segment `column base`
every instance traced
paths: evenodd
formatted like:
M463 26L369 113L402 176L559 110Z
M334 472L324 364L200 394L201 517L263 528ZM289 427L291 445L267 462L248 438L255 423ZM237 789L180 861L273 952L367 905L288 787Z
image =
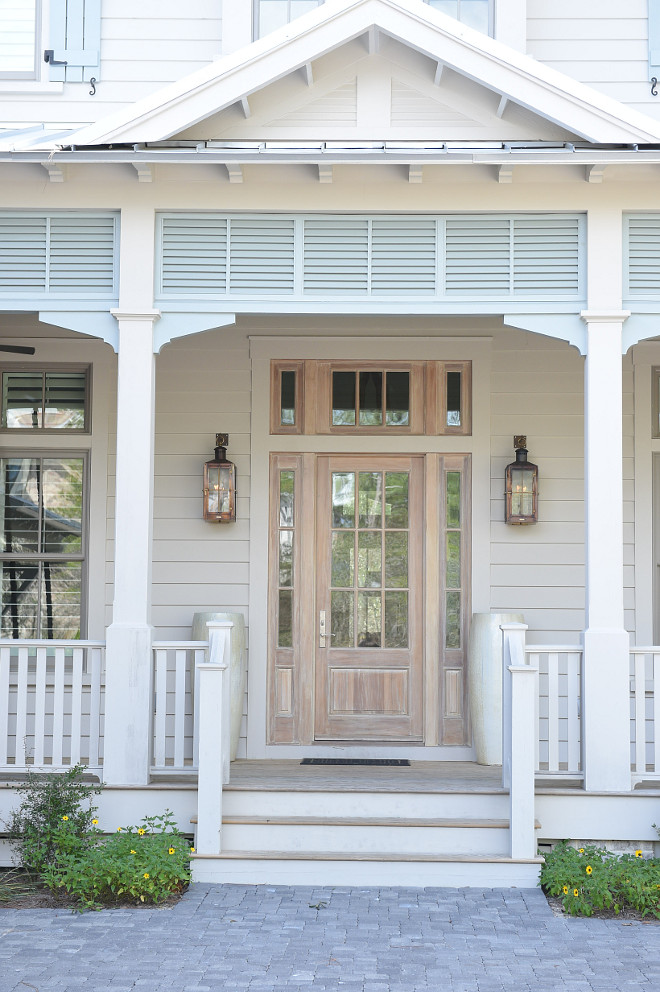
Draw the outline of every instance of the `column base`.
M152 627L148 625L132 625L112 624L107 631L103 777L106 784L119 785L146 785L149 780L152 744L151 738L152 680Z
M595 629L587 629L583 635L584 650L582 672L582 754L585 790L590 791L631 791L629 678L630 640L628 632L621 629Z

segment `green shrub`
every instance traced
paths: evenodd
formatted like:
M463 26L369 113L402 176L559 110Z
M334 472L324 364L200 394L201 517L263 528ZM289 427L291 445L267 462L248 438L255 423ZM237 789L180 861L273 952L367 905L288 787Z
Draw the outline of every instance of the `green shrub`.
M77 764L64 773L39 773L29 772L26 781L17 787L16 791L22 798L20 805L15 809L6 825L9 837L18 853L21 866L31 872L40 873L59 856L62 850L72 851L88 848L94 843L94 828L97 811L91 798L100 793L103 785L83 782L84 767Z
M189 844L176 827L169 810L161 816L145 817L139 826L120 827L114 835L89 847L62 846L58 855L42 872L43 882L55 893L65 892L76 900L81 908L94 908L124 900L157 903L183 890L190 881Z
M539 883L547 894L561 898L565 911L571 915L591 916L595 910L610 910L617 914L626 909L634 909L643 916L652 915L660 919L660 859L643 859L641 850L631 854L617 855L592 845L577 850L566 842L560 842L546 857Z

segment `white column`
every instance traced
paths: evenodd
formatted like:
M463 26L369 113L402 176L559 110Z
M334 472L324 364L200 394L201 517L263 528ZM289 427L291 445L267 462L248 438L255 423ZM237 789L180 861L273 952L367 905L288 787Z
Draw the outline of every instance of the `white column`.
M155 358L153 350L153 325L160 315L158 311L131 312L113 311L119 326L115 516L115 562L113 620L107 632L104 753L104 780L111 784L144 784L148 782L151 748L152 680L151 578L154 454Z
M230 693L231 622L211 622L207 624L209 631L209 660L196 664L199 688L198 719L199 756L198 761L198 809L196 839L196 850L198 855L218 855L222 846L222 788L229 780L230 724Z
M586 789L593 791L625 791L631 788L629 730L629 637L624 626L623 581L622 356L622 327L628 312L588 310L581 314L588 330L585 372L585 491L586 627L583 637L584 653L582 669L582 753Z

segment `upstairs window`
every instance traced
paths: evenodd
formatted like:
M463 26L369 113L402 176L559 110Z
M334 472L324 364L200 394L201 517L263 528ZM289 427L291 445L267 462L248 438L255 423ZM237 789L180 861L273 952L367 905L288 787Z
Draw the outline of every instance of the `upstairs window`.
M256 0L255 19L255 37L259 38L289 23L298 17L320 6L324 0ZM423 0L435 9L454 18L471 27L486 34L492 34L492 0Z
M38 74L37 52L39 39L40 7L40 0L0 0L0 78L25 79L35 79Z

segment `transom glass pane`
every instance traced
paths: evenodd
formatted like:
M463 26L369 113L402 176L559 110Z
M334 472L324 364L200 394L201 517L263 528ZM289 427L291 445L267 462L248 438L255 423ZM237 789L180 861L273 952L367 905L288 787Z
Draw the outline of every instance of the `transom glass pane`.
M332 422L334 426L350 426L355 425L356 389L356 377L355 372L343 372L335 371L332 375L332 403L333 407L332 414Z
M282 426L291 426L295 425L295 405L296 383L296 372L293 370L283 370L281 374L280 421Z
M382 424L382 413L383 391L382 382L384 373L375 371L360 371L359 378L360 426L378 426Z
M461 372L457 371L448 371L446 374L446 387L447 403L446 420L447 426L461 426Z
M388 371L386 379L386 425L391 426L401 426L409 424L410 389L410 376L409 372Z
M81 431L86 429L87 375L84 371L78 372L50 371L13 371L2 373L2 426L9 429L27 429L72 430Z

